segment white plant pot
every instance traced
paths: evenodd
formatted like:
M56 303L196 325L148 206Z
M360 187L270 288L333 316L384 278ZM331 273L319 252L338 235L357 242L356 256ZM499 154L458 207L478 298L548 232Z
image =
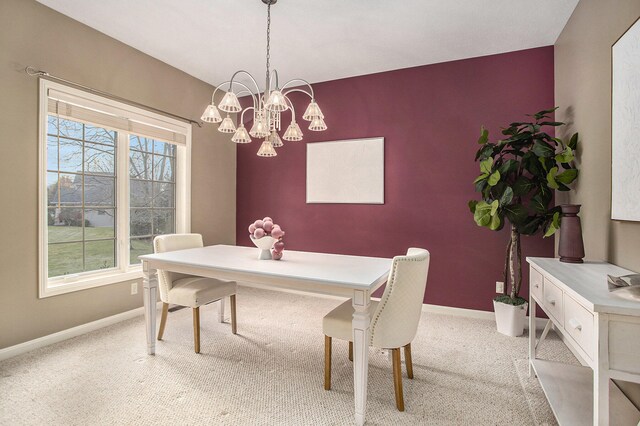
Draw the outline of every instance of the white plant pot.
M521 336L523 334L528 303L516 306L494 301L493 302L497 328L498 332L513 337Z
M270 251L274 244L277 240L270 236L264 236L264 237L257 239L250 237L251 240L260 250L258 257L259 260L269 260L273 258Z

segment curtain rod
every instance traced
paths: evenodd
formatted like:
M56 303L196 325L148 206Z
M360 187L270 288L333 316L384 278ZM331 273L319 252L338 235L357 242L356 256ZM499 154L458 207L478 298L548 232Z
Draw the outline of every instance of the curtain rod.
M201 122L184 117L165 111L126 99L110 93L99 90L56 76L52 75L45 71L36 69L30 66L25 68L25 72L30 76L37 77L43 77L59 81L85 90L96 94L110 98L110 99L119 101L154 112L160 113L189 123L198 125L198 127L202 127Z

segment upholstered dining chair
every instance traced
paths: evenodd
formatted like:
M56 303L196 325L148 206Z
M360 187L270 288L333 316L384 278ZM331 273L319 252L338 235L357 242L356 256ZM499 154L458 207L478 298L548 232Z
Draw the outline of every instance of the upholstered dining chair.
M370 346L391 350L396 404L399 411L404 411L404 401L403 397L400 348L404 348L406 369L408 378L413 379L413 372L411 354L411 343L416 334L421 313L429 266L430 254L426 249L410 248L405 256L394 256L385 290L380 301L372 301L369 308L371 318L370 327ZM324 388L329 391L331 387L331 366L332 338L349 341L349 359L352 360L352 319L354 311L351 300L348 300L326 315L323 320L323 331L325 335L325 365Z
M194 349L196 353L200 353L200 322L199 307L228 296L230 297L231 315L231 326L233 335L237 333L236 316L236 292L237 286L235 282L225 281L209 278L193 276L169 271L157 270L160 298L163 303L161 319L157 340L162 340L168 314L169 304L173 304L193 308ZM168 234L155 237L154 242L154 253L160 253L193 248L203 247L203 240L201 234Z

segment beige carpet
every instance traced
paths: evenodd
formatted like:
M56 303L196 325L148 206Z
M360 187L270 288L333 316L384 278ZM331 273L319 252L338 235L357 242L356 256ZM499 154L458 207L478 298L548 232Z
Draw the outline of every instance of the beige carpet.
M353 425L352 365L348 360L346 343L334 342L333 391L323 391L323 341L321 322L323 315L338 304L336 300L246 288L240 288L238 298L239 336L231 335L229 324L217 323L217 305L202 307L202 352L199 356L192 351L192 326L190 309L170 313L163 343L159 341L155 357L145 355L144 320L140 317L4 361L0 363L0 425L146 425L156 424L209 425ZM424 313L413 345L415 380L403 378L406 412L400 413L395 408L390 361L384 353L371 348L367 425L538 425L556 424L536 379L528 379L526 368L527 337L511 338L496 333L494 322L443 315ZM552 332L543 349L548 358L577 362Z

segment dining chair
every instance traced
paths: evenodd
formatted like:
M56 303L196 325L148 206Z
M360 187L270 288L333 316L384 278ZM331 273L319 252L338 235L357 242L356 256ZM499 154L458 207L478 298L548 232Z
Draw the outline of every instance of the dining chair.
M195 276L163 270L157 270L160 298L163 303L161 319L157 340L162 340L168 314L169 304L173 304L193 308L194 349L196 353L200 353L200 319L199 310L200 306L219 300L229 296L231 309L231 326L233 335L237 333L236 316L236 294L237 286L235 282ZM154 237L154 252L159 253L203 247L203 240L201 234L168 234Z
M411 354L411 343L416 335L421 313L429 266L430 254L427 250L418 248L409 248L406 255L394 257L385 290L380 301L371 301L369 308L370 318L370 336L369 345L380 348L391 350L396 404L399 411L404 411L404 401L403 397L400 348L404 348L406 369L408 378L413 379L413 372ZM350 299L327 314L323 320L323 330L325 337L325 364L324 389L331 390L331 359L333 338L349 341L349 359L353 361L352 319L354 310Z

